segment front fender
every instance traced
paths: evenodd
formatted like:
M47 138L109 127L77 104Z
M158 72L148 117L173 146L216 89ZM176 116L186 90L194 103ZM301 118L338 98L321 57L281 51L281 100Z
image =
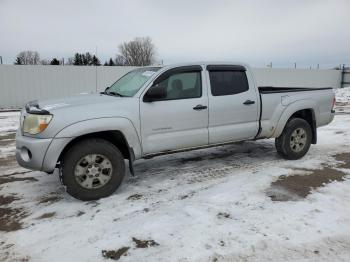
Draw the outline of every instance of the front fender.
M141 148L141 144L135 127L131 121L127 118L121 117L108 117L104 118L101 118L84 120L70 125L64 128L56 134L54 138L66 138L68 137L73 138L77 137L91 133L105 131L109 131L113 130L122 132L128 142L129 146L133 148L136 158L138 158L142 155Z
M301 110L306 109L312 109L315 115L315 119L317 120L317 115L319 115L319 109L316 102L314 100L310 99L305 99L303 100L299 100L292 103L288 105L282 113L278 121L275 129L272 135L272 137L279 137L283 130L287 122L294 113Z
M132 147L135 155L135 159L141 158L142 154L141 145L136 129L130 120L126 118L120 117L107 117L105 118L89 119L77 122L67 126L59 131L54 137L49 147L46 152L44 161L43 162L43 171L52 171L55 167L59 157L65 146L75 138L80 136L85 135L92 133L106 131L111 131L113 130L122 132L128 143L130 147Z

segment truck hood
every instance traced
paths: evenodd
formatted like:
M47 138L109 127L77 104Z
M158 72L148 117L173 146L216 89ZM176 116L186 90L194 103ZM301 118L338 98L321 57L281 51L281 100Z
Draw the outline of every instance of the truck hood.
M65 109L69 108L89 106L98 104L113 103L114 103L121 99L121 97L110 96L106 95L98 94L81 94L77 95L74 95L74 96L55 99L43 100L38 101L38 106L39 104L40 109L43 109L52 113L59 111L61 109Z
M27 104L23 113L26 114L25 111L36 114L46 114L48 113L54 115L47 129L41 133L34 137L45 138L54 137L58 132L66 127L75 123L91 119L106 118L116 118L120 117L132 120L138 119L139 109L139 99L134 97L119 97L100 94L84 94L80 95L76 95L64 98L45 100L34 101Z

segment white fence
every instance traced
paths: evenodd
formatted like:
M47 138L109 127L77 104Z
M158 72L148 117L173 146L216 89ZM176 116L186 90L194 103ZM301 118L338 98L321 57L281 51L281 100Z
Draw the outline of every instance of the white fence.
M9 65L0 65L0 108L20 108L27 102L33 100L61 97L84 92L94 92L103 90L133 68L134 67L114 67L102 66L98 67L80 66L31 66ZM253 69L254 76L259 86L271 86L312 87L330 87L339 88L341 81L341 71L337 70L280 69L261 68L263 69Z
M325 87L340 88L341 86L342 73L341 70L332 70L316 69L312 70L308 69L285 69L263 68L261 69L253 69L254 74L256 81L259 86L268 86L291 87Z
M135 67L112 67L102 66L98 67L86 66L51 66L5 65L0 65L0 108L20 108L27 102L32 100L62 97L84 92L94 92L103 90L114 82L127 72Z

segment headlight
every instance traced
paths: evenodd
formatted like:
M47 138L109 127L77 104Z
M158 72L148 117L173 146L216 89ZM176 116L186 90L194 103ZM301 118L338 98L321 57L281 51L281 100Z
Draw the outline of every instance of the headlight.
M31 114L27 114L25 117L23 124L23 132L26 133L34 135L42 132L46 129L50 122L53 116L51 115L45 115Z

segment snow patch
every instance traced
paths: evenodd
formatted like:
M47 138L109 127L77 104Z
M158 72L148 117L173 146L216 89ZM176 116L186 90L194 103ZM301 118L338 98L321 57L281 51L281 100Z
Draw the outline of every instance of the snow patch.
M335 91L336 95L336 101L338 102L345 103L349 103L350 101L350 87L346 87L338 89Z

